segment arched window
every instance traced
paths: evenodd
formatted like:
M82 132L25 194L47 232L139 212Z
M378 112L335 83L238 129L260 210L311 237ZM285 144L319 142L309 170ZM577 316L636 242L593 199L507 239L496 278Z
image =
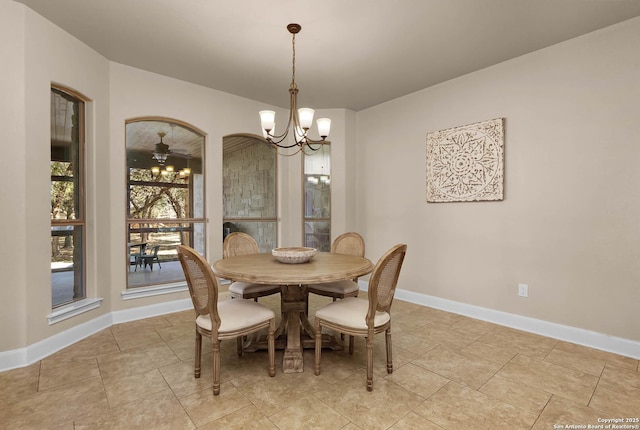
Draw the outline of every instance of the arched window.
M185 280L177 255L176 246L182 244L191 246L204 255L205 251L205 159L204 133L185 123L171 119L154 117L126 121L127 186L127 244L128 288L172 283Z
M52 308L56 308L65 304L85 298L85 245L86 217L84 193L85 189L85 161L84 154L85 132L85 98L69 89L58 86L51 86L51 159L50 163L51 189L51 250Z
M252 236L258 242L261 252L269 252L277 246L277 201L276 188L277 154L262 137L245 134L236 134L223 137L223 237L234 231L242 231Z

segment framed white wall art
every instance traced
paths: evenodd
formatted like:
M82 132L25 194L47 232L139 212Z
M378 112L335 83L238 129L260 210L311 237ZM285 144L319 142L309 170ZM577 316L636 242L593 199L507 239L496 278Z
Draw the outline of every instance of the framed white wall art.
M427 134L427 202L495 201L503 199L504 177L504 117L434 132Z

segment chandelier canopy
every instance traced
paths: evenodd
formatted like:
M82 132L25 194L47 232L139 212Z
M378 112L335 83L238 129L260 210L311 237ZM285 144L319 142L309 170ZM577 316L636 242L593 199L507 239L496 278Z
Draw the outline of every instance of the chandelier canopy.
M265 110L259 112L261 120L261 126L263 130L263 134L267 141L277 148L283 148L287 149L297 147L297 152L304 151L306 147L313 151L320 149L321 145L314 147L310 144L319 144L325 141L329 134L331 121L329 118L321 118L317 120L318 132L322 140L314 140L308 137L308 132L312 124L315 111L309 108L298 108L297 99L298 89L295 80L295 35L301 31L301 25L292 23L287 26L288 31L292 34L292 79L289 90L290 96L290 106L288 120L286 127L281 134L276 134L275 127L275 111ZM291 129L295 143L284 143Z

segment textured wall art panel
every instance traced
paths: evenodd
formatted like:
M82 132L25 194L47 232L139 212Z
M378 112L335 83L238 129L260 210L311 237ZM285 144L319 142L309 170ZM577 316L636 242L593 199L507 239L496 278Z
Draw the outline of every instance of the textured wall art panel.
M493 201L503 199L504 168L504 117L462 126L456 127L427 134L427 202Z

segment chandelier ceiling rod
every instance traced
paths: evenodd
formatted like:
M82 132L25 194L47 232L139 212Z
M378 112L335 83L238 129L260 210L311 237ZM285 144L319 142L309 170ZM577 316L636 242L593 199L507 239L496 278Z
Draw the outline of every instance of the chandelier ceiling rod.
M295 80L295 35L301 31L301 25L292 23L287 26L288 31L292 34L292 79L289 90L290 96L290 106L287 125L282 134L276 134L275 129L275 111L266 110L260 111L261 123L263 134L267 141L276 147L286 149L298 147L298 152L303 150L306 147L314 151L318 150L322 146L312 147L311 144L320 144L325 141L329 134L331 120L328 118L321 118L317 120L318 130L321 140L314 140L308 137L308 132L313 120L314 110L309 108L298 108L297 98L298 90ZM289 133L293 127L294 144L283 144Z

